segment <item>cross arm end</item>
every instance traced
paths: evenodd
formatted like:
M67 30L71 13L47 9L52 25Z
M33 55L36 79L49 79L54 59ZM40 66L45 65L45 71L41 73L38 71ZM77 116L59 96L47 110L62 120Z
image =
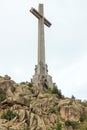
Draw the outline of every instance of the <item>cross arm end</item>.
M31 13L39 19L42 18L42 14L41 16L40 14L37 10L32 7L30 10Z
M52 25L45 17L44 20L44 24L49 27Z

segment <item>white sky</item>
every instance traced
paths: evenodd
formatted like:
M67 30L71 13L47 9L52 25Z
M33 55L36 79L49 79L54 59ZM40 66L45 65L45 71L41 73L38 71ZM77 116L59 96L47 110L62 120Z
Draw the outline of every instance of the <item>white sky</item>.
M10 75L16 82L26 81L30 81L34 72L35 65L37 64L37 25L38 21L37 20L29 11L31 7L35 7L37 10L39 2L44 4L45 12L45 17L52 23L52 27L50 28L45 27L45 35L46 57L46 62L48 65L49 74L53 77L53 81L57 84L58 88L61 89L62 93L66 96L71 97L72 93L76 98L81 99L86 99L87 101L87 0L0 0L0 75L3 76L6 74Z

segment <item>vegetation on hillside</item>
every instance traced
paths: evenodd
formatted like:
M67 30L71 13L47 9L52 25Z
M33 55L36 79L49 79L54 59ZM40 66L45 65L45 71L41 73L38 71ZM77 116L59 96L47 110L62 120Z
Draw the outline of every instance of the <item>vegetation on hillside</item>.
M6 99L6 93L2 90L4 89L0 88L0 101L2 101Z
M87 101L82 102L81 100L77 100L73 95L69 98L64 97L61 91L56 85L52 88L44 89L44 87L40 85L38 86L32 84L28 82L22 82L18 84L11 80L10 79L7 75L6 77L3 78L2 76L0 79L0 130L4 129L4 125L6 129L4 130L8 130L8 128L12 130L29 130L34 129L43 130L69 130L69 128L75 130L87 130Z
M64 95L63 97L62 93L60 89L59 90L57 86L53 86L53 88L48 88L48 91L47 92L51 94L56 94L59 99L64 98Z
M11 120L15 117L19 118L18 114L16 112L12 112L14 111L8 109L6 112L1 115L1 119L4 119Z

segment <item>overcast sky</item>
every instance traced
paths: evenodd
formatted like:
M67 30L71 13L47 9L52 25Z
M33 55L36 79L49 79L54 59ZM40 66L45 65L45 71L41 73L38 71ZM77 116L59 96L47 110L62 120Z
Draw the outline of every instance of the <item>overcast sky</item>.
M38 23L37 18L34 17L29 11L31 7L38 9L38 4L43 2L44 6L44 12L45 16L52 24L51 28L49 28L45 27L45 35L46 57L46 63L48 64L48 68L49 74L53 77L53 81L54 81L65 96L70 97L73 95L77 98L80 99L86 99L87 101L87 0L0 0L0 75L3 76L7 74L12 77L12 79L18 82L26 81L30 81L30 80L34 74L34 69L37 62L37 25Z

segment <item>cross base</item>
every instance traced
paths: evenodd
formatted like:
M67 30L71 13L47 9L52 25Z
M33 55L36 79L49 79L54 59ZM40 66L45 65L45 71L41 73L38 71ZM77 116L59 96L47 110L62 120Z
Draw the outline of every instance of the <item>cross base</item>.
M32 83L36 85L40 85L40 84L47 88L53 88L53 86L52 77L48 74L47 65L44 66L46 67L39 66L41 65L36 65L35 68L35 76L34 74L32 80L31 78L31 83Z

